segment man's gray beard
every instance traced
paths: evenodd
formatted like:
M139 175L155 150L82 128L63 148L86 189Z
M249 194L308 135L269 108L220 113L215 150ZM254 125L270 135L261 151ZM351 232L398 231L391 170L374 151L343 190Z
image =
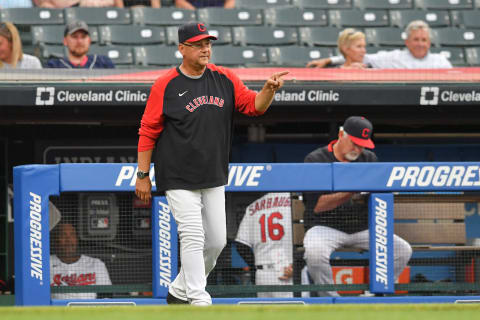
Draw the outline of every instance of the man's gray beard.
M350 152L346 154L345 153L345 158L349 161L353 161L357 160L360 155L361 154L354 151Z

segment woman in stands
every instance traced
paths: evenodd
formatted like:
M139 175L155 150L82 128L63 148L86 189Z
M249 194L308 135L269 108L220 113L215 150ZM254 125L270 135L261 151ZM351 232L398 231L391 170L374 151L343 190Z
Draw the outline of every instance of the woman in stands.
M340 33L337 42L339 50L345 59L345 63L340 68L358 69L362 69L367 67L363 62L366 51L366 42L364 33L351 28L347 28Z
M39 7L50 8L60 8L60 9L79 6L82 7L113 7L117 6L116 1L114 0L34 0L35 5Z
M0 24L0 69L8 69L12 68L23 69L41 69L42 67L40 60L37 57L23 53L22 46L18 30L11 22L4 22Z

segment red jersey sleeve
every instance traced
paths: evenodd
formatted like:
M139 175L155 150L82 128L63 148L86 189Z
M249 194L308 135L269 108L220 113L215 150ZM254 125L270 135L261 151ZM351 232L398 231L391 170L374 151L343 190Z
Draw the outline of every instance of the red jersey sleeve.
M255 91L248 89L235 73L228 69L222 68L227 76L232 82L234 86L235 108L240 112L249 116L255 116L263 114L263 112L258 112L255 108L255 99L257 94Z

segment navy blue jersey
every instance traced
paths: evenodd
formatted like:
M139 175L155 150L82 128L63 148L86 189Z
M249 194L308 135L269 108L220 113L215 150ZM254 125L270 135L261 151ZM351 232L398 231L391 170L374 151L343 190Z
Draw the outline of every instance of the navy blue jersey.
M334 209L333 210L316 213L313 210L319 197L325 193L309 192L304 194L304 201L306 208L305 225L306 229L310 228L316 225L323 225L348 233L353 233L368 229L368 208L367 204L357 203L350 200ZM330 163L339 161L335 157L333 151L333 144L337 141L333 141L327 146L319 148L313 151L306 156L304 162L315 163ZM352 162L376 162L378 157L370 150L364 149L358 159Z
M52 58L47 61L46 68L67 68L84 69L111 68L115 68L115 66L111 59L106 56L93 54L95 55L87 55L87 60L85 64L81 65L75 65L71 63L68 59L64 57L56 58Z
M158 191L174 189L194 190L215 187L227 184L228 172L232 133L233 116L235 109L245 114L252 116L259 114L255 108L255 101L256 93L248 89L232 71L226 68L209 64L200 78L187 77L177 68L172 69L158 79L152 87L145 111L141 123L139 145L138 151L145 151L154 148L153 159L155 166L156 187Z

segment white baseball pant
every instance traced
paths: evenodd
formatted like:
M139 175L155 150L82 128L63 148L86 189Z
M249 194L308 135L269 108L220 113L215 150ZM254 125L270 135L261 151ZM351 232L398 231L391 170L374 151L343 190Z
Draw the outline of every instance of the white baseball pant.
M257 270L255 276L255 285L293 285L293 281L292 278L285 280L281 280L278 278L284 275L283 266L279 266L272 264L271 266L267 265L264 265L262 270ZM293 297L293 292L258 292L256 296L263 298L288 298Z
M351 234L344 233L335 229L323 226L315 226L307 231L304 238L304 245L305 251L304 258L307 264L309 274L313 279L315 284L334 284L333 275L330 263L330 257L333 251L339 248L348 247L369 250L369 231L366 230ZM394 277L397 279L407 264L412 254L411 246L404 240L396 235L393 236L394 259ZM318 296L339 296L336 291L319 291Z
M180 241L180 248L181 268L176 278L170 286L169 291L173 296L186 301L193 305L208 305L212 303L210 295L205 289L209 272L214 268L217 259L226 244L226 223L224 186L198 190L166 190L166 196L174 217L177 224Z

